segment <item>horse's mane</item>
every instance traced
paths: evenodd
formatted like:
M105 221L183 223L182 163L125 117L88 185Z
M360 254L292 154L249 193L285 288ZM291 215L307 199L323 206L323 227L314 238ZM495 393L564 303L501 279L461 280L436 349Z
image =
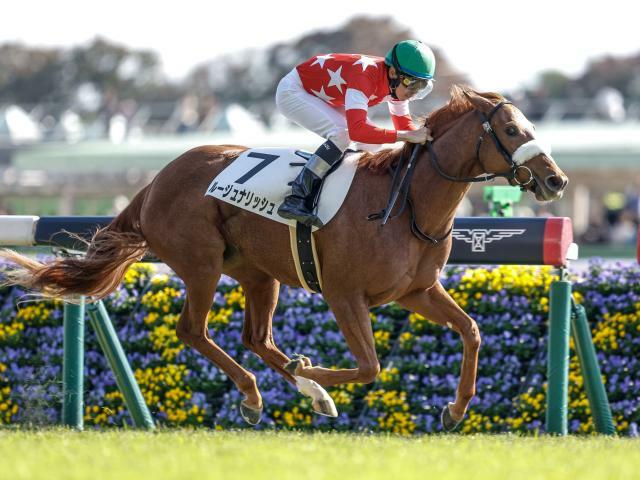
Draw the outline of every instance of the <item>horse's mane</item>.
M429 126L432 136L435 140L447 130L460 117L474 108L474 106L467 95L477 95L496 103L504 100L503 96L497 93L491 92L478 92L470 88L457 85L453 85L451 89L449 102L443 106L431 112L421 123ZM358 166L362 168L366 168L376 173L383 173L399 159L404 157L410 154L413 145L407 142L400 151L396 149L387 149L374 153L364 153L359 160Z

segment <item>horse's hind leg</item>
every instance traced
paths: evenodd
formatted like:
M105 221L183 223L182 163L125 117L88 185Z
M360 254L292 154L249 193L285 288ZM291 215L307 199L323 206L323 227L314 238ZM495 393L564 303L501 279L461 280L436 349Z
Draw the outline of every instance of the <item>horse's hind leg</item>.
M186 300L177 327L177 334L180 339L206 357L227 374L241 392L245 395L245 399L241 404L241 414L248 423L255 424L259 422L262 410L262 400L256 384L255 376L240 365L223 350L209 337L207 317L211 307L218 282L221 274L222 262L221 254L217 262L210 259L193 259L194 266L181 274L187 290Z
M245 295L245 317L242 335L242 341L245 346L257 355L269 366L279 373L289 382L295 383L293 377L283 368L290 360L275 344L272 331L272 318L276 308L279 292L279 285L278 281L259 272L255 272L251 279L240 282Z
M211 162L216 155L191 159L186 155L183 160L171 164L158 175L151 185L141 211L141 227L150 249L184 281L187 293L185 303L178 322L176 333L180 339L206 357L227 374L245 397L239 410L247 422L254 424L259 421L262 409L262 400L256 384L255 376L241 366L209 337L207 318L212 304L217 284L222 273L224 253L227 246L224 237L220 231L221 220L219 207L211 198L204 196L208 182L203 161Z

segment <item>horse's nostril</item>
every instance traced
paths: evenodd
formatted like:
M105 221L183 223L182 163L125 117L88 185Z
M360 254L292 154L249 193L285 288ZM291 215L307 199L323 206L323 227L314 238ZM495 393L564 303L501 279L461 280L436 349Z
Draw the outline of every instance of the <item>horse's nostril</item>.
M565 177L557 175L551 175L545 178L545 184L551 191L556 192L562 191L566 186L569 180Z

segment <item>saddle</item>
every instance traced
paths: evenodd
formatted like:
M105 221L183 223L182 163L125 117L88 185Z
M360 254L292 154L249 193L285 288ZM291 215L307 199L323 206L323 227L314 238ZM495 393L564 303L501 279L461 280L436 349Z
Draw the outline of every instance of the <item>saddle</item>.
M299 278L304 288L311 292L322 292L322 282L313 234L318 228L305 226L281 217L277 213L278 208L290 191L290 185L313 153L294 149L266 147L246 150L212 180L205 194L220 200L269 219L289 226L292 252ZM315 208L318 216L324 225L328 224L338 211L345 199L354 178L361 152L347 151L340 162L335 165L324 180L317 198Z

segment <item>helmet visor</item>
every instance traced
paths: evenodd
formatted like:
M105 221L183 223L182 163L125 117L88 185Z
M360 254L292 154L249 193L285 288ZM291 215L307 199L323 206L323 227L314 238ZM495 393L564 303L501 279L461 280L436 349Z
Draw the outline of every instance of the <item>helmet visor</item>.
M401 83L405 86L407 94L407 98L412 99L422 99L428 95L433 89L434 83L434 79L423 79L409 76L405 75L401 75Z

